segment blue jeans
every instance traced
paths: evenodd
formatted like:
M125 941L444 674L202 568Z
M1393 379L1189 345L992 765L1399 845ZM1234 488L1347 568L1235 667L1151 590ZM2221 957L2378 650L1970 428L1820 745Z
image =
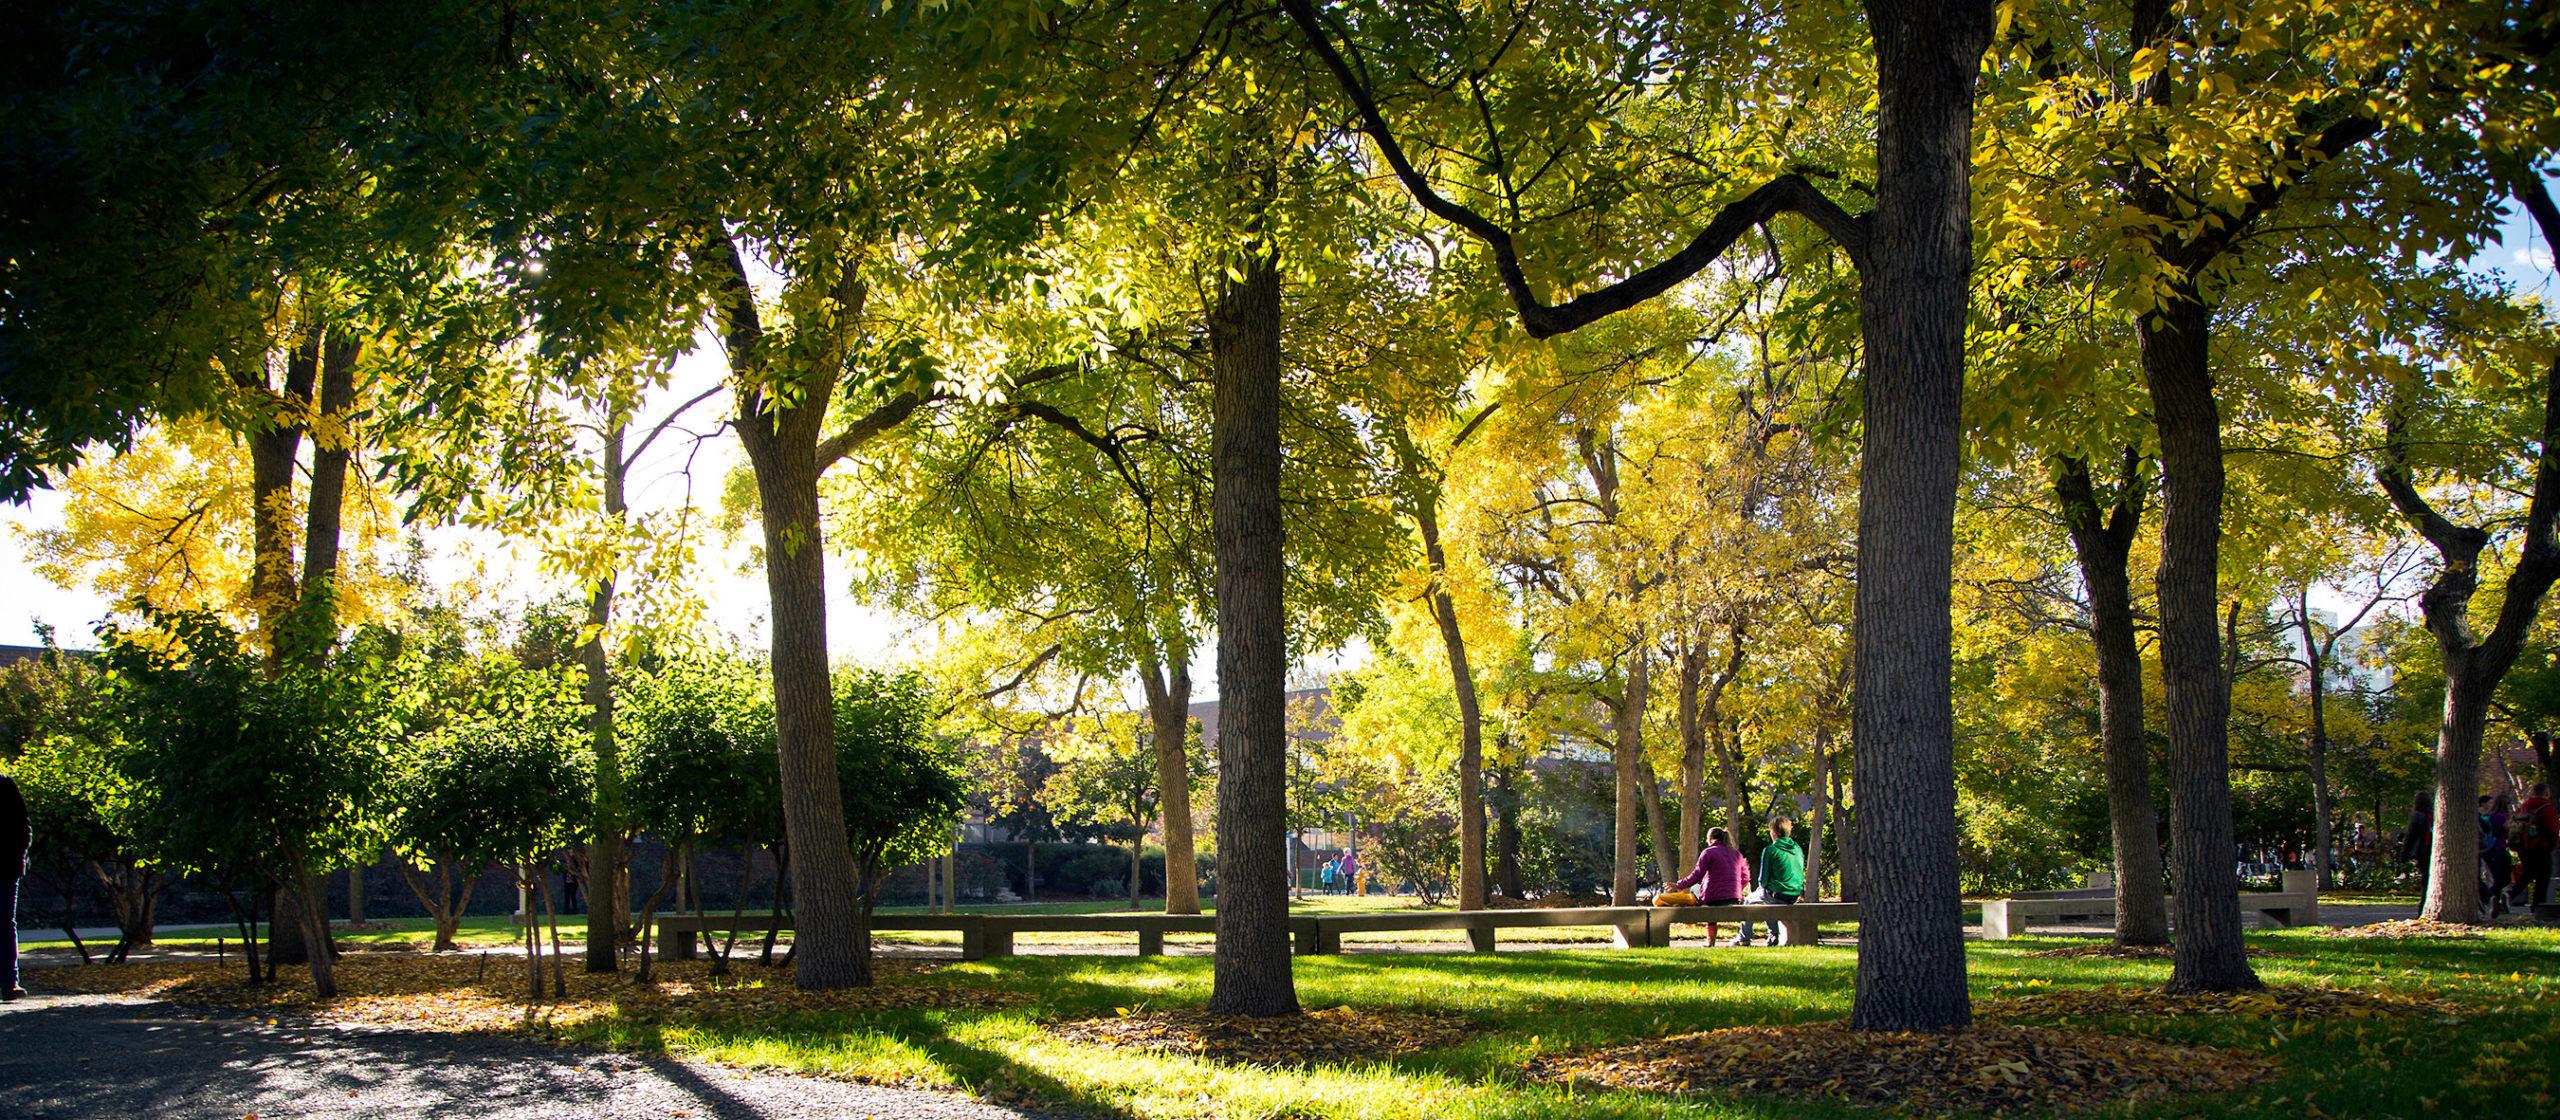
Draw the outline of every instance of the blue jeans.
M16 913L21 879L13 878L7 881L5 915L0 915L0 921L5 921L8 933L6 954L4 959L5 967L0 970L0 994L16 990L19 986L19 967L17 941Z
M1801 895L1794 894L1779 894L1769 896L1765 905L1789 905L1795 903ZM1740 935L1740 943L1746 945L1751 944L1754 938L1754 921L1744 920ZM1779 940L1779 929L1777 921L1770 921L1770 939L1773 945Z

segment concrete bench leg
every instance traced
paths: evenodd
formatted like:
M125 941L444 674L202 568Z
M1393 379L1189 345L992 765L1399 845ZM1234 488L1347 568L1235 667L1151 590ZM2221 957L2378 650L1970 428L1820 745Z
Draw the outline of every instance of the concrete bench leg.
M1340 932L1320 929L1316 936L1315 953L1319 955L1338 955L1343 952Z
M1491 953L1496 951L1496 929L1489 924L1477 924L1469 927L1467 931L1472 952Z
M1985 940L2002 940L2011 938L2013 934L2007 903L2002 899L1984 902L1982 912L1983 936Z
M1006 957L1014 955L1014 933L1009 930L989 930L982 932L983 958Z
M663 947L663 957L670 960L691 960L696 958L695 934L692 930L670 931L662 929L660 934Z
M1317 927L1311 922L1293 927L1293 952L1299 956L1315 955L1321 952L1320 937Z
M975 961L985 959L987 955L986 946L986 934L982 927L973 925L964 927L961 931L961 956L964 961Z
M1819 925L1808 919L1790 919L1771 923L1779 932L1781 937L1779 944L1788 946L1813 945L1819 942Z
M1146 929L1138 931L1138 956L1160 956L1164 954L1164 934L1161 930Z
M1654 939L1653 929L1654 923L1651 913L1633 920L1619 923L1615 926L1614 944L1619 948L1635 948L1652 947Z

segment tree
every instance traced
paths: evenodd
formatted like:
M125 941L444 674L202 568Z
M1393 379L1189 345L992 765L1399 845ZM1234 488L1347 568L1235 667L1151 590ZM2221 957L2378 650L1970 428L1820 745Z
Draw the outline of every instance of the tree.
M1878 936L1863 942L1853 1023L1863 1029L1955 1029L1969 1021L1954 865L1953 775L1948 611L1970 250L1969 183L1973 89L1993 23L1990 5L1923 6L1876 0L1866 5L1876 73L1876 207L1863 218L1851 217L1799 175L1784 175L1728 204L1678 253L1619 282L1556 304L1545 301L1522 269L1513 231L1448 196L1409 159L1363 79L1332 45L1333 32L1310 0L1287 0L1283 7L1337 79L1380 155L1420 205L1487 246L1523 325L1535 336L1557 335L1659 295L1715 260L1742 235L1784 209L1804 214L1834 238L1861 270L1860 316L1867 357L1858 550L1856 729L1864 835L1893 837L1860 853L1877 886L1866 897ZM1506 189L1506 162L1485 165Z
M456 931L474 881L493 864L519 868L544 860L573 839L594 759L587 742L578 683L561 671L523 667L506 654L490 654L445 669L433 692L440 700L400 753L387 789L389 842L402 858L400 874L434 920L434 951L457 951Z
M858 878L855 889L866 918L888 873L942 851L948 845L951 828L966 804L967 783L955 746L935 733L934 724L944 705L920 673L844 669L835 673L833 703L847 842ZM868 943L862 947L862 969L870 971Z
M381 790L387 763L395 673L380 649L311 642L331 655L296 660L269 672L261 657L244 650L242 635L203 613L162 614L145 612L153 630L133 632L104 628L112 696L134 747L118 760L122 778L133 792L109 817L149 858L173 869L200 871L254 889L247 909L231 894L246 927L256 924L256 892L277 891L276 922L298 926L313 947L326 947L326 918L311 887L316 875L379 844ZM315 986L323 999L336 995L329 951L308 953ZM252 945L243 945L253 979L273 978Z
M1151 732L1143 737L1131 716L1103 716L1081 719L1054 740L1050 752L1060 769L1050 775L1039 796L1060 818L1126 838L1130 849L1128 896L1132 909L1139 905L1143 886L1143 846L1149 824L1158 818L1160 780Z

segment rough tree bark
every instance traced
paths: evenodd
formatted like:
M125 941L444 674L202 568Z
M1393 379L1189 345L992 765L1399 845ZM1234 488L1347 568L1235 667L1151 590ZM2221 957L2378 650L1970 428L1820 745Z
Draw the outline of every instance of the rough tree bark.
M578 651L585 670L584 691L595 758L588 859L589 897L583 967L590 973L614 972L629 906L621 893L622 836L621 783L613 701L612 668L606 642L613 611L616 581L610 572L597 580L589 596L587 625L591 635ZM605 515L618 525L627 513L625 443L626 425L618 419L607 425L601 458Z
M820 435L838 375L834 370L807 371L787 407L766 392L777 371L766 367L761 324L742 258L726 236L715 238L706 265L719 271L724 325L738 398L736 427L752 468L759 502L771 612L770 670L773 681L779 767L786 839L794 854L795 933L792 954L796 982L802 989L831 989L871 983L869 936L842 814L825 627L824 537L819 505ZM848 279L839 296L846 318L856 315L860 290Z
M1151 657L1141 663L1141 677L1150 715L1151 738L1157 765L1166 856L1165 913L1196 916L1200 911L1188 751L1189 707L1193 690L1186 649L1175 649L1163 662Z
M1704 778L1705 732L1700 710L1699 693L1704 681L1705 643L1691 642L1679 653L1677 674L1676 723L1682 746L1679 793L1680 811L1677 866L1685 870L1695 866L1701 845Z
M2057 457L2053 485L2090 597L2091 633L2097 659L2101 731L2116 874L2116 945L2157 946L2170 943L2165 881L2145 729L2142 670L2130 592L2130 551L2138 534L2143 498L2139 455L2129 450L2111 502L2101 509L2087 460L2069 456Z
M2162 553L2157 579L2171 790L2175 936L2169 991L2181 992L2254 990L2263 986L2249 964L2242 938L2228 764L2229 685L2218 618L2218 565L2224 473L2223 447L2208 357L2209 308L2190 285L2174 283L2168 300L2138 321L2142 358L2160 441L2163 482Z
M1222 284L1208 319L1213 384L1212 453L1220 712L1218 795L1220 900L1209 1011L1263 1017L1297 1014L1287 914L1290 883L1287 844L1285 676L1288 656L1283 600L1280 412L1282 307L1277 260L1258 252L1240 263L1240 277Z
M1868 262L1861 278L1860 319L1867 359L1857 558L1854 725L1859 781L1857 860L1865 894L1852 1026L1868 1030L1954 1030L1970 1023L1956 859L1950 623L1954 505L1962 437L1960 411L1970 270L1970 164L1973 89L1992 24L1990 4L1871 0L1866 4L1877 63L1878 200L1868 219Z

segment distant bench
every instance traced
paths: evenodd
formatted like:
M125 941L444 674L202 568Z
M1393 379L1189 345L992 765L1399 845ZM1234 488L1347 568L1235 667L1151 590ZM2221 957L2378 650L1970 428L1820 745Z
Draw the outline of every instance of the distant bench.
M1675 923L1768 922L1783 944L1816 944L1821 924L1856 921L1856 903L1803 902L1789 905L1730 904L1721 906L1538 908L1462 911L1437 910L1294 916L1287 919L1294 951L1301 956L1341 954L1344 935L1445 930L1465 933L1474 952L1495 952L1499 929L1609 926L1620 948L1669 947ZM1017 933L1135 933L1139 956L1162 955L1166 933L1216 933L1215 916L1145 913L1029 914L874 914L869 925L874 931L940 931L960 934L962 959L977 960L1014 955ZM673 914L656 919L657 939L664 959L695 959L701 938L727 932L760 934L793 929L790 920L755 914L737 916Z
M963 960L976 960L1014 955L1016 934L1031 932L1072 932L1135 933L1140 956L1162 955L1165 933L1215 933L1215 916L1148 913L1036 914L874 914L868 924L873 931L935 931L960 933ZM665 959L694 959L700 937L734 930L761 934L770 929L787 932L794 926L787 917L778 922L770 915L676 915L660 916L656 926Z
M1982 905L1983 937L1987 940L2006 939L2024 934L2030 921L2062 921L2087 918L2107 918L2115 916L2115 894L2110 873L2093 874L2088 888L2026 892L2005 899L1987 900ZM2318 920L2318 894L2313 871L2287 869L2281 873L2281 889L2273 892L2241 892L2238 896L2241 911L2261 913L2275 926L2288 927L2315 924ZM2168 901L2171 914L2175 912L2174 897Z

